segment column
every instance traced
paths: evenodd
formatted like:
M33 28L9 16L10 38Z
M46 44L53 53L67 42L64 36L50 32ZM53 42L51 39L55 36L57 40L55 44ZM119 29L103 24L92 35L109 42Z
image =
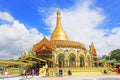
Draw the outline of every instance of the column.
M79 67L79 61L80 60L76 59L76 67Z
M80 59L78 59L78 66L80 69Z

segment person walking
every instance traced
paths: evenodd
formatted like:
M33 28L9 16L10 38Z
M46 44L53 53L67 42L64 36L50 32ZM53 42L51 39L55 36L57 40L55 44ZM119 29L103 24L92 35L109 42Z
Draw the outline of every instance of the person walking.
M28 77L28 71L26 69L25 73L27 79Z
M26 73L25 69L23 69L22 74L22 76L23 80L25 77L25 71Z
M116 74L119 74L119 69L117 67L115 71L116 71Z
M68 71L68 75L72 75L70 68Z
M34 69L32 69L32 77L34 77Z
M5 72L5 76L8 77L8 69L6 67Z
M107 72L108 71L104 70L104 74L107 74Z

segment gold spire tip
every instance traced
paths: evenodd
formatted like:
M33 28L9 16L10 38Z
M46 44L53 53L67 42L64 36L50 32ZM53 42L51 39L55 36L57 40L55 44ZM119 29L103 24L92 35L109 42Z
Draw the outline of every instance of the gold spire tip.
M57 15L60 15L61 14L59 9L58 8Z

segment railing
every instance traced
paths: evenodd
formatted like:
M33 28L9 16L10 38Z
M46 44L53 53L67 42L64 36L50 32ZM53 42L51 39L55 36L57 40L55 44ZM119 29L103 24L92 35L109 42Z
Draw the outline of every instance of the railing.
M9 68L8 70L8 74L14 76L18 76L22 74L22 70L19 68Z
M85 67L81 68L67 68L70 69L72 71L80 72L84 71L85 72L102 72L100 71L104 70L104 68L98 67Z
M59 74L59 70L62 69L63 73L63 75L68 75L68 70L71 70L72 74L75 74L86 73L99 74L103 74L104 68L100 67L90 67L86 68L85 67L81 68L50 68L49 71L50 75L58 75Z

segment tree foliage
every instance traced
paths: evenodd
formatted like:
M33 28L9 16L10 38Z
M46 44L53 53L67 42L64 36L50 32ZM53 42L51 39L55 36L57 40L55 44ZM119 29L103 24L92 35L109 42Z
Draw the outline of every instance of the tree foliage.
M116 61L120 61L120 49L117 49L110 52L110 58L112 59L116 59Z

